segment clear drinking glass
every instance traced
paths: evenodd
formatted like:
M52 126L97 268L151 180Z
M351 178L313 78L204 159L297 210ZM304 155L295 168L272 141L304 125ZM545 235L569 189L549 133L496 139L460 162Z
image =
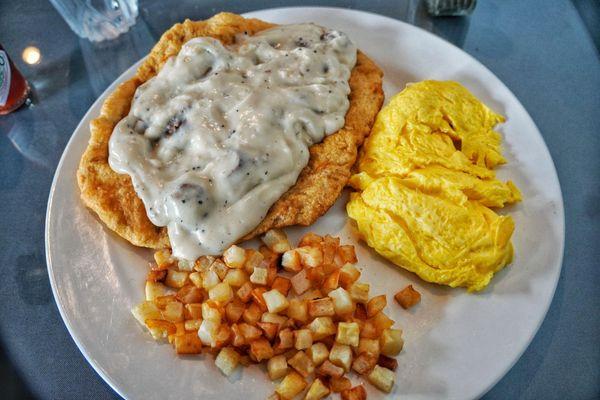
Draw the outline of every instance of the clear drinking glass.
M79 36L90 40L96 42L113 39L127 31L133 26L138 15L138 7L137 0L49 0L65 20L73 31Z

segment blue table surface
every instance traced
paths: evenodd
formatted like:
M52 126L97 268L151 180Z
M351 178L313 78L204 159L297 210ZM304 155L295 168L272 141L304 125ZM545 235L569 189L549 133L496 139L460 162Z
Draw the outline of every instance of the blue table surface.
M75 36L46 0L13 1L0 0L0 41L36 89L35 105L0 118L0 224L2 288L0 292L0 345L13 367L2 364L0 371L11 379L20 377L33 397L41 399L109 399L118 397L89 366L70 337L60 317L51 293L44 256L44 222L47 200L53 174L61 154L72 132L90 105L118 75L147 52L165 29L184 18L203 19L219 11L226 10L240 13L257 9L290 5L328 5L366 10L410 22L449 40L485 64L516 94L537 124L549 148L557 168L565 201L566 221L566 244L562 274L547 317L528 349L510 371L484 398L491 399L600 399L600 139L600 60L592 36L598 37L598 1L575 1L582 13L570 1L520 0L480 0L471 18L430 19L417 0L395 1L216 1L184 0L166 6L160 1L140 0L140 15L136 25L130 32L113 42L95 46ZM19 56L26 46L36 46L42 51L42 61L36 65L26 65ZM5 379L4 395L15 397L17 392Z

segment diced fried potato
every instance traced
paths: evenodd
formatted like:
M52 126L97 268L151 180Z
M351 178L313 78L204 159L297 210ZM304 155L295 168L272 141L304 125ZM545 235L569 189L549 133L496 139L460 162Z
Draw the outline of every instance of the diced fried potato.
M145 325L155 340L161 340L166 338L170 335L175 334L177 329L174 323L165 320L159 319L148 319L145 321Z
M318 245L323 241L322 237L312 232L309 232L304 235L300 240L298 245L299 247L310 246L314 246Z
M310 290L306 292L300 297L302 300L306 300L308 301L316 299L323 297L323 294L320 290L315 288Z
M272 323L276 324L280 327L282 327L286 324L287 318L284 316L272 313L262 313L261 320L263 322Z
M188 271L178 271L174 269L167 269L167 275L164 282L166 286L173 288L179 288L183 287L186 283L188 279L189 273Z
M365 320L367 320L366 306L362 303L356 303L355 306L356 306L354 314L354 318L364 323ZM362 330L362 326L361 324L361 328Z
M343 245L338 247L337 252L335 259L336 263L341 266L347 263L355 264L358 261L355 252L354 246L350 245Z
M336 334L336 329L335 325L330 317L317 317L307 326L311 331L313 335L313 340L320 340L328 336Z
M214 301L216 301L222 304L226 304L232 300L234 295L233 291L229 285L225 282L221 282L209 290L209 298Z
M352 385L351 380L343 376L341 377L332 377L329 382L329 386L332 392L337 393L352 389Z
M273 357L268 361L267 365L267 369L270 379L273 380L279 379L287 374L289 369L287 360L284 355L278 355Z
M369 320L365 321L361 329L360 337L363 338L372 339L376 339L379 337L379 333L376 326L375 325L372 320Z
M162 319L162 314L160 309L151 301L144 301L132 308L131 312L139 323L145 326L146 325L145 321L149 319Z
M396 370L398 365L398 361L396 359L383 355L379 355L377 363L380 366L388 369L394 371Z
M398 355L401 351L403 347L404 342L402 338L402 330L398 329L387 329L382 332L380 339L380 351L383 355L391 357Z
M293 399L297 395L303 391L307 385L306 381L301 375L294 371L290 371L284 378L275 390L283 399Z
M295 293L299 295L305 292L311 287L312 283L307 277L307 270L303 269L292 277L290 281Z
M245 309L243 315L242 313L242 318L246 323L250 324L254 324L258 322L263 313L259 306L256 305L256 303L252 303L249 307Z
M314 372L314 366L310 358L302 351L298 351L293 357L288 360L288 364L304 377L306 378L309 375Z
M268 272L267 268L261 267L255 267L253 272L250 277L250 281L255 284L260 285L265 285L267 284Z
M233 287L240 287L248 281L250 280L246 272L242 269L230 269L227 273L223 281Z
M220 325L222 315L216 304L208 302L204 302L203 304L202 302L202 317L204 320L208 320L219 323Z
M177 268L181 271L189 271L187 272L193 271L194 265L194 263L184 259L181 259L177 261Z
M352 351L350 346L335 343L331 349L329 355L329 361L338 366L343 368L347 372L349 372L352 361Z
M269 359L273 357L273 350L270 344L267 339L263 338L259 338L254 340L250 342L250 349L249 353L252 358L258 362Z
M384 295L380 295L370 299L367 304L367 317L370 318L374 316L378 313L384 309L387 303L386 296Z
M264 234L261 239L271 250L277 253L283 253L291 248L291 247L286 234L282 231L278 229L271 229Z
M329 354L329 350L325 344L321 342L313 343L310 348L308 348L306 352L315 366L321 365L324 361L328 359Z
M319 400L325 397L330 393L329 388L318 378L313 381L304 399L305 400Z
M175 301L167 304L164 309L162 313L164 319L173 322L182 322L184 319L183 304L177 301Z
M235 245L231 245L223 254L223 259L226 264L231 268L242 268L246 260L246 253L244 249Z
M168 294L169 290L163 283L159 282L150 281L146 281L145 288L145 299L148 301L154 301L158 297L164 296Z
M344 373L344 369L334 364L330 361L329 360L325 360L318 369L318 371L319 375L333 377L338 377L336 378L342 377Z
M326 277L321 287L322 291L326 294L335 289L339 286L340 269L336 269L327 276Z
M360 303L366 304L368 302L369 298L370 285L365 283L355 282L347 289L353 301Z
M245 309L244 304L239 302L239 301L233 301L228 303L225 308L225 313L227 320L231 323L238 322L242 315Z
M198 331L198 330L200 327L202 320L200 319L192 319L184 321L184 329L187 331Z
M268 322L257 322L257 326L263 331L264 335L267 339L272 340L276 337L279 328L279 324Z
M289 292L291 285L291 283L289 279L284 277L278 276L276 276L271 285L271 288L277 290L285 296L287 296Z
M216 271L212 269L208 269L202 273L202 280L204 289L208 291L221 282L221 281Z
M167 270L165 269L152 268L148 273L146 279L146 280L154 282L160 282L164 280L166 278Z
M361 338L359 341L357 352L359 354L368 354L373 356L378 357L380 353L380 346L379 339L375 339Z
M407 287L395 294L394 298L405 310L412 307L420 301L421 297L420 293L414 289L412 285L408 285Z
M278 346L282 349L288 349L293 347L294 345L294 337L293 332L291 329L287 328L282 330L279 333L279 342Z
M191 332L181 335L175 336L174 341L174 346L177 354L197 354L201 353L202 344L197 334Z
M215 360L215 364L224 375L228 376L232 374L237 367L239 363L240 358L240 354L236 352L233 348L229 347L224 347L219 353Z
M179 290L176 295L176 299L185 304L194 303L201 303L204 299L204 294L203 290L198 288L193 285L186 285Z
M360 332L358 324L354 322L339 322L338 325L336 338L336 342L340 344L347 345L355 347L359 345L359 338Z
M382 391L387 393L391 392L394 384L395 376L394 372L388 369L382 367L378 365L376 365L368 376L369 382Z
M241 323L237 325L239 329L242 334L247 342L260 338L262 335L262 330L252 325L245 323Z
M385 313L381 312L379 312L372 318L371 319L376 328L378 335L382 335L381 334L384 330L389 328L393 326L394 322L393 320L388 317Z
M354 360L352 364L352 369L358 373L362 375L367 373L373 369L377 362L377 358L374 356L367 353L363 353L358 356Z
M275 252L265 245L261 245L259 248L259 252L263 255L264 259L262 263L261 264L266 267L273 266L277 266L277 263L280 257L280 254Z
M168 303L172 302L177 300L176 296L172 294L169 295L161 296L155 298L153 302L159 309L164 310L164 309Z
M266 288L262 287L257 287L252 290L251 294L253 302L264 312L268 311L267 307L263 294L267 291Z
M307 302L303 300L297 299L291 299L288 306L287 313L288 317L303 324L307 322L308 320Z
M335 313L339 316L351 315L354 311L355 305L351 298L349 293L345 289L340 287L336 289L329 292L328 296L333 300L333 304Z
M354 264L347 263L342 266L340 270L340 276L339 280L341 285L345 288L347 288L359 279L361 274Z
M232 324L231 326L232 336L232 345L239 348L247 344L242 332L238 325L238 324Z
M335 257L337 252L337 248L339 245L339 238L333 238L327 234L321 243L321 246L323 254L323 264L334 265Z
M201 256L195 261L194 266L194 270L199 272L203 272L207 270L212 264L215 260L216 258L213 256Z
M359 385L354 387L349 390L342 391L341 394L341 400L366 400L367 398L367 394L365 389L363 385Z
M335 315L335 311L334 306L332 299L326 297L326 298L315 299L308 302L308 313L311 318L326 316L331 316Z
M251 282L248 281L241 286L236 293L238 297L242 302L246 303L251 300L252 295L252 291L254 288Z
M302 269L302 265L299 253L293 249L287 251L283 254L281 264L284 270L291 272L297 272Z
M316 267L322 264L323 260L323 256L322 251L319 247L306 246L302 247L298 247L296 250L299 254L302 265L309 268Z
M171 251L168 249L160 249L162 250L157 250L154 254L154 259L158 267L165 268L167 268L175 265L176 261L176 259L171 255Z
M267 308L270 313L278 313L283 311L287 309L289 305L289 302L285 296L276 289L271 290L266 292L262 295L266 304Z
M199 288L203 288L203 283L202 276L200 272L193 272L189 274L188 278L192 283L195 286Z
M215 272L221 281L222 280L223 280L229 270L229 267L219 258L218 258L210 265L209 269Z
M204 319L202 322L200 327L198 331L198 336L200 340L204 345L212 347L216 347L216 342L218 330L220 325L219 323L212 320L208 320Z
M313 284L313 286L316 286L321 287L325 278L325 268L321 265L314 267L308 267L306 270L306 276Z
M272 285L274 281L277 277L277 266L269 266L267 269L267 286L272 287Z
M185 304L184 307L184 312L186 319L201 319L202 317L202 304L198 303L192 303L190 304Z
M216 346L214 347L220 348L224 347L230 344L232 337L232 332L230 327L226 324L221 324L217 332L216 339Z
M245 271L249 274L252 274L255 268L259 266L264 260L263 254L253 249L246 249L246 258L244 266Z
M300 329L295 331L294 330L295 342L295 348L298 350L302 350L307 349L311 347L313 342L311 330L307 329Z

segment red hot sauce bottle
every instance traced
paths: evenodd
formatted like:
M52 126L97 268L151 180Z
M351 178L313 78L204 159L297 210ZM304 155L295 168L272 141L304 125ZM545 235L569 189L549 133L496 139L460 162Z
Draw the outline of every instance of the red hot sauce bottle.
M30 90L29 85L15 66L0 43L0 115L8 114L21 106L28 97Z

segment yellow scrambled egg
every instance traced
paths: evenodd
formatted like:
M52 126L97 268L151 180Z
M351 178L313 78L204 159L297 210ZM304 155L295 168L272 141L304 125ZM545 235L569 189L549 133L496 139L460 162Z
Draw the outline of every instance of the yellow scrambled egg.
M506 162L501 153L501 136L492 129L505 119L484 105L466 89L456 82L423 81L409 86L393 98L380 112L370 135L362 150L358 166L359 172L351 178L350 183L358 192L353 193L347 207L348 215L356 221L359 231L369 245L380 254L399 266L417 274L426 281L457 287L462 286L471 291L483 289L495 273L512 261L513 251L510 239L514 229L512 217L498 215L489 207L498 208L520 200L521 196L514 183L497 181L493 168Z

